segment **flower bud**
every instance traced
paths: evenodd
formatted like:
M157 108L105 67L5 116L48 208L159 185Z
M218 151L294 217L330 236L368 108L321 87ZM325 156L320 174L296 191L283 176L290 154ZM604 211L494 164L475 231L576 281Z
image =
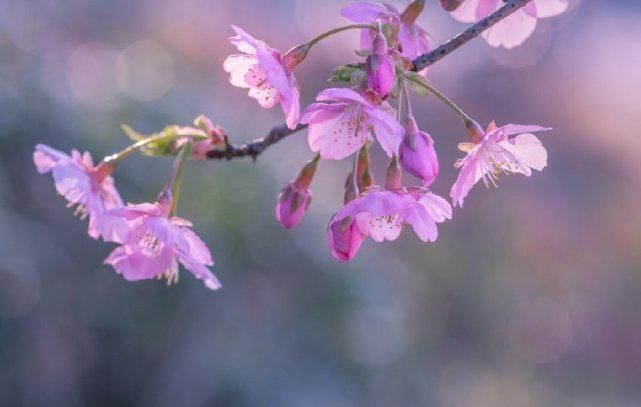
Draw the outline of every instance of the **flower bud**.
M391 91L394 86L395 78L395 68L393 60L389 53L387 40L379 24L379 28L377 33L373 40L373 44L371 53L366 60L366 69L369 87L376 92L383 98Z
M311 47L308 43L296 46L291 49L282 57L281 62L282 66L287 70L290 71L292 70L307 57L307 55Z
M292 181L285 186L277 197L277 204L275 210L275 214L276 218L285 228L290 229L297 225L302 219L311 203L312 193L309 187L315 173L320 156L317 155L314 159L307 163L300 173L296 180Z
M276 218L285 228L290 229L296 226L302 219L311 203L312 194L310 188L302 188L294 181L286 185L278 196L275 211Z
M436 178L439 172L439 165L432 138L426 133L419 130L413 117L408 117L405 127L406 133L399 152L401 166L405 171L422 180L425 187L431 185Z
M396 190L402 188L402 174L401 169L398 163L396 156L393 156L387 169L386 176L386 181L385 188L389 190Z
M445 10L449 12L453 11L459 7L465 0L440 0L441 5Z
M347 262L354 258L362 244L364 237L352 217L348 217L339 221L331 221L328 230L328 245L331 253L334 258L342 262Z

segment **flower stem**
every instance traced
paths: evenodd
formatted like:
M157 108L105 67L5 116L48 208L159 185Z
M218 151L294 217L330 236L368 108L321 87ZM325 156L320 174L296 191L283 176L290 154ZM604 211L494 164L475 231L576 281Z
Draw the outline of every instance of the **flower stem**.
M352 29L376 29L376 27L372 25L368 24L353 24L339 27L328 31L319 35L311 40L307 43L309 47L311 47L322 40L335 34L344 31Z
M188 141L181 149L174 163L172 174L161 194L161 196L167 192L171 191L171 208L168 216L173 216L177 210L185 167L192 148L192 142Z
M410 81L423 87L433 94L457 115L461 120L466 127L470 124L475 121L468 115L459 107L451 100L437 89L425 80L419 80L415 79L415 76L409 76L405 75L405 78Z
M105 157L103 160L104 163L114 166L118 165L121 161L132 153L146 146L151 143L174 137L176 135L161 133L156 135L143 139L112 155Z

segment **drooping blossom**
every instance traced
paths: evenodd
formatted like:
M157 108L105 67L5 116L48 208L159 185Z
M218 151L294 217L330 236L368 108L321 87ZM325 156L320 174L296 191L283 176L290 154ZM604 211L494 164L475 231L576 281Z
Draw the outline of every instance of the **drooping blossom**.
M482 35L491 47L503 47L510 49L520 45L529 38L536 28L538 19L556 16L566 11L568 7L568 0L534 0L485 31ZM488 16L506 3L502 0L466 0L450 14L457 20L466 23L474 23Z
M71 156L43 144L38 144L35 148L33 159L39 173L43 174L51 172L54 180L57 192L68 201L68 207L75 207L75 214L82 219L89 218L88 234L95 239L99 237L105 211L123 206L123 202L114 184L114 179L109 175L113 172L113 167L102 162L95 167L91 155L87 152L81 154L76 150L71 150Z
M400 147L399 160L401 165L404 170L423 181L423 185L427 187L432 184L438 175L439 171L439 164L434 145L434 141L428 133L419 130L413 117L409 117L405 126L405 137Z
M376 92L383 98L391 91L395 83L395 67L393 59L390 55L388 48L388 43L385 36L382 32L380 27L373 41L372 49L366 60L366 69L369 87Z
M436 224L451 218L452 214L451 206L446 200L424 188L414 187L391 190L376 186L367 189L362 196L348 203L334 215L330 223L329 229L333 232L337 224L345 219L352 218L361 234L377 242L392 241L398 238L404 225L410 225L418 237L424 242L432 242L437 239L438 233Z
M311 150L315 152L320 152L321 158L340 160L359 150L371 137L373 132L384 151L390 156L397 154L399 147L404 135L403 127L396 120L389 110L391 107L386 101L377 106L371 103L358 93L350 89L342 88L330 88L319 93L316 99L319 103L315 103L309 106L301 117L301 123L309 124L308 133L308 139Z
M430 41L429 36L425 30L415 24L416 19L423 9L424 4L424 0L414 0L402 13L394 6L388 3L381 2L379 3L357 2L343 8L341 12L342 16L356 23L369 24L373 24L378 20L390 26L394 29L396 36L396 41L400 45L402 56L413 59L430 50ZM361 49L372 49L372 30L366 30L361 31Z
M208 267L214 264L209 248L192 230L192 224L185 219L168 216L170 205L157 202L126 206L108 211L105 220L105 228L109 230L110 241L120 244L104 261L111 266L128 281L136 281L163 277L169 284L179 281L179 262L197 278L203 281L206 287L213 290L219 289L221 284Z
M497 179L502 172L508 174L519 173L530 177L532 168L541 172L547 165L547 152L538 138L530 133L551 130L537 125L518 125L510 124L500 127L491 122L479 143L460 143L458 148L467 153L467 156L457 161L455 166L460 169L459 175L450 192L454 206L458 205L462 207L464 199L475 184L482 179L487 186L496 184ZM518 136L510 138L513 134Z
M271 108L280 104L286 117L287 126L293 130L297 125L300 113L300 94L299 87L292 70L301 57L282 57L279 51L270 47L262 41L257 40L240 28L232 26L237 35L229 39L232 44L236 46L241 53L229 56L224 63L224 70L230 74L230 81L232 85L242 88L248 88L250 97L254 98L264 108Z

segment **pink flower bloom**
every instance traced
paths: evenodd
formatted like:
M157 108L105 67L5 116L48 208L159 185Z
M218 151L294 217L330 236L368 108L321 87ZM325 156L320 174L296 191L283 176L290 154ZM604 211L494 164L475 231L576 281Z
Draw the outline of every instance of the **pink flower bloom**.
M358 226L352 217L348 217L339 221L331 220L328 229L328 246L333 257L342 262L347 262L354 258L361 246L364 239L364 235L360 231Z
M248 88L250 97L255 98L263 108L271 108L280 103L286 117L287 124L290 129L296 128L300 113L300 93L298 84L292 72L294 62L285 64L279 51L272 48L263 42L255 39L240 28L232 26L237 35L229 39L231 43L235 45L242 54L231 55L224 61L224 70L230 74L230 81L232 85L242 88Z
M341 88L331 88L323 91L315 98L319 103L314 103L308 107L301 118L301 123L309 124L308 134L309 144L312 151L316 152L320 151L321 158L340 160L359 150L371 137L373 131L379 143L389 156L396 155L404 135L403 128L389 111L392 107L384 101L378 108L369 102L362 96L351 89ZM331 101L335 103L325 103Z
M69 202L68 207L76 206L75 213L83 219L89 217L88 234L96 240L100 235L100 228L105 211L122 206L123 202L114 184L114 180L110 175L114 168L102 163L95 167L91 155L87 152L81 155L78 151L72 149L71 156L42 144L38 144L35 148L33 159L39 173L43 174L51 172L53 176L57 192Z
M490 46L495 47L502 46L509 49L521 45L535 30L538 18L546 18L558 15L567 10L569 0L534 0L505 19L491 27L482 34ZM459 21L467 23L474 23L486 17L504 5L504 0L466 0L455 10L451 12L452 16Z
M438 235L436 224L451 218L452 214L451 206L445 199L430 192L424 188L401 188L394 190L388 190L377 186L373 186L365 191L363 195L355 200L350 202L334 215L330 224L330 231L334 228L336 223L348 218L352 217L362 235L372 238L375 242L392 241L399 237L404 225L411 225L414 231L420 239L426 242L436 240Z
M383 98L391 91L394 86L395 78L395 67L394 62L389 53L387 40L380 30L376 35L373 41L372 53L366 58L366 69L369 87L376 92Z
M372 24L379 20L394 27L398 31L397 40L401 47L402 55L407 58L413 59L424 53L428 52L430 48L429 35L421 28L414 23L422 9L422 5L418 6L416 1L410 5L406 11L402 13L395 7L388 3L376 3L358 2L345 7L341 11L342 16L356 23ZM362 30L361 35L361 49L372 49L372 30Z
M286 229L291 229L297 225L302 219L311 203L312 193L309 188L299 186L294 180L285 186L277 198L276 213L276 218Z
M403 169L423 181L423 185L427 187L432 184L438 175L439 171L439 164L434 146L434 142L428 133L423 132L419 130L414 119L409 117L405 127L406 135L400 147L399 158L400 163Z
M214 264L210 251L203 241L191 230L192 224L187 220L177 217L168 217L169 205L144 203L111 210L107 214L104 227L109 229L110 241L122 244L112 252L105 261L128 281L136 281L157 278L165 278L169 284L179 280L179 262L210 289L217 290L222 286L217 278L211 273L208 267Z
M482 179L487 186L494 184L502 171L507 174L520 173L530 177L531 169L542 170L547 166L547 152L538 138L530 133L541 131L547 131L552 129L534 125L516 125L510 124L497 128L493 122L488 127L482 140L478 144L470 143L462 143L458 145L462 151L467 152L467 156L457 161L455 166L460 169L459 175L450 192L454 206L458 205L462 207L464 199L475 184ZM513 139L508 137L517 134Z

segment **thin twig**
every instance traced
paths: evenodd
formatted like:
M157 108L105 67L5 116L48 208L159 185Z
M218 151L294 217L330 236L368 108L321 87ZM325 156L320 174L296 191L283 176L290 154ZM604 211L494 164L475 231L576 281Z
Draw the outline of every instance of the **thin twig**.
M435 49L430 52L417 57L413 62L413 71L419 71L433 64L448 55L476 37L494 25L526 5L533 0L508 0L502 7L487 17L481 20ZM225 159L230 160L234 158L248 157L252 157L253 160L270 146L291 135L306 128L306 125L298 125L296 129L291 130L285 125L281 125L271 129L270 133L267 136L251 140L240 145L228 144L225 150L215 150L208 153L209 159Z

